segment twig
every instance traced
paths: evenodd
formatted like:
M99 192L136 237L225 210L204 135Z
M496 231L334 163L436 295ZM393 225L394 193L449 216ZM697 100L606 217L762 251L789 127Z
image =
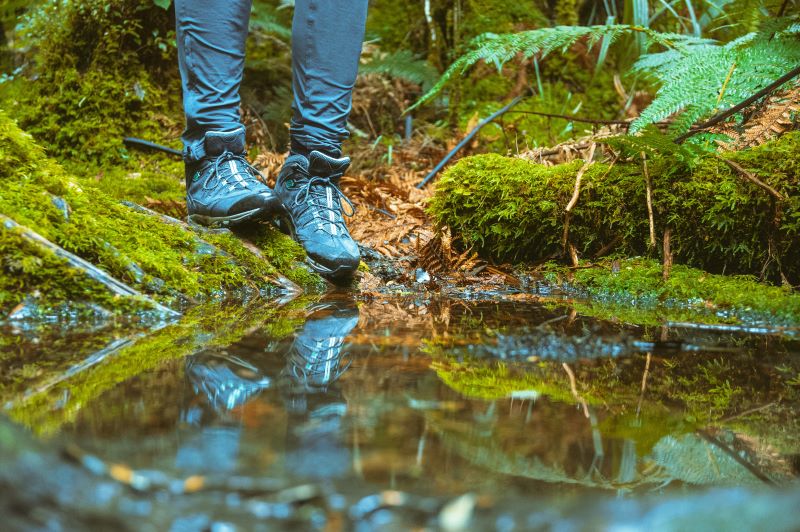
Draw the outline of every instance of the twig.
M783 201L785 199L783 195L767 184L758 179L756 176L735 162L717 154L717 158L724 162L746 179L755 184L769 193L779 201Z
M180 314L160 304L154 300L115 278L103 270L52 242L28 228L18 224L7 216L0 214L0 221L7 230L15 229L19 231L19 235L35 244L52 252L57 256L65 260L69 266L84 273L88 277L100 284L114 294L122 297L137 298L164 315L174 317Z
M581 403L584 412L585 418L590 418L590 414L588 408L588 406L586 402L579 393L577 389L577 385L576 378L570 366L566 363L562 363L563 368L567 374L569 379L571 392L576 400Z
M622 236L616 235L610 242L606 244L598 250L595 254L593 258L595 259L603 257L607 254L622 241Z
M697 434L709 443L717 447L746 469L757 478L766 484L775 485L775 481L770 478L755 466L740 456L740 454L720 440L707 432L703 430L697 430Z
M563 235L562 236L562 247L566 250L569 232L570 215L572 210L576 205L579 198L581 181L584 174L588 168L592 165L596 146L596 143L592 142L589 147L589 153L587 159L577 173L573 194L565 210L566 210Z
M580 266L576 247L572 244L571 243L567 246L569 247L569 252L571 261L573 268L577 268Z
M717 114L707 121L696 126L689 131L679 136L675 140L676 143L680 143L690 137L723 121L751 104L764 96L769 94L787 82L800 74L800 67L797 67L779 78L774 82L727 110Z
M566 208L567 213L571 211L577 203L579 197L580 187L583 175L592 163L596 146L596 142L590 145L590 150L586 161L577 174L573 195Z
M682 328L702 330L754 334L777 334L794 336L800 333L800 328L796 327L774 326L741 325L727 324L714 324L687 322L679 322L667 321L665 325L671 328Z
M637 405L636 416L638 420L640 414L647 386L647 382L649 374L652 356L652 352L647 352L646 357L646 362L642 377L640 397Z
M424 188L430 180L432 180L438 173L463 147L467 145L478 132L484 127L510 110L522 101L528 95L522 95L515 98L508 104L499 110L493 113L479 123L443 158L417 186L418 190Z
M760 411L765 410L774 406L778 403L774 401L769 403L752 408L746 410L719 420L720 423L728 422Z
M670 275L673 262L673 258L671 250L671 230L668 226L664 231L663 242L663 255L662 278L665 283L668 280Z
M629 126L632 121L630 120L612 120L592 119L583 117L535 111L519 110L510 111L511 114L524 114L569 120L570 121L601 125L618 125Z
M124 144L130 147L141 148L159 151L181 158L184 156L181 151L148 141L132 137L127 137L122 140Z
M650 248L655 248L656 244L654 217L652 199L652 189L650 175L648 169L646 156L645 152L641 152L643 171L645 177L646 189L646 199L648 214L650 242Z

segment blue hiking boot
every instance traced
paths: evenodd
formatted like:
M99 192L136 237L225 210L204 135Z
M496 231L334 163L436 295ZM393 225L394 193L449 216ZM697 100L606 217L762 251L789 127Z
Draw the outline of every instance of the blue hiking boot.
M186 174L187 204L189 222L212 227L226 227L257 220L265 219L281 210L280 201L274 192L256 176L264 177L245 159L244 127L230 132L212 131L206 132L204 142L205 156L197 161L187 161L185 166Z
M302 155L292 155L286 160L276 183L275 192L280 199L286 212L284 219L293 238L302 245L307 254L309 264L321 275L336 279L352 276L361 261L358 246L349 233L344 221L343 215L352 216L355 208L338 187L339 180L351 163L348 157L338 159L330 157L318 151L312 151L307 159ZM349 208L349 212L343 211L343 201Z

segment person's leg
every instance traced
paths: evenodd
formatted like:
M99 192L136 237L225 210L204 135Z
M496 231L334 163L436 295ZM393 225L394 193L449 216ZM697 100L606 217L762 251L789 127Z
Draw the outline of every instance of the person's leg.
M239 119L239 90L244 70L245 48L252 0L175 0L176 30L186 126L183 137L186 168L187 206L190 221L206 225L231 225L262 218L280 208L279 200L268 187L257 179L258 172L245 160L245 129Z
M251 0L176 0L177 40L186 126L183 137L186 152L190 159L201 159L205 154L203 141L206 131L234 131L240 129L239 106L240 102L239 91L244 68L245 48L251 5Z
M314 149L338 158L340 154L341 143L348 135L346 124L351 109L352 91L356 80L366 21L368 0L296 0L292 31L292 56L294 99L293 104L293 118L291 124L292 151L307 154Z
M367 0L296 0L293 27L292 47L293 61L294 114L291 125L291 152L277 181L276 190L287 212L287 222L294 237L306 250L311 266L321 274L331 277L347 277L354 273L360 262L359 248L348 232L343 216L342 200L346 199L338 187L338 181L350 164L349 158L341 156L341 143L347 136L346 124L351 109L352 92L356 79L367 14Z

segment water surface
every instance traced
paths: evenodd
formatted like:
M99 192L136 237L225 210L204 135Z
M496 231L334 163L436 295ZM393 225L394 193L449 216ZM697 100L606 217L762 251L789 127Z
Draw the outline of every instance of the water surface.
M294 301L280 308L267 301L197 310L181 322L153 332L117 328L63 336L40 331L7 330L3 359L6 415L32 430L48 449L62 449L106 489L73 498L72 505L111 516L132 515L136 529L146 520L177 529L296 525L304 527L469 526L500 528L621 526L688 522L713 529L724 518L752 524L798 502L796 479L800 470L800 427L796 418L800 380L800 344L782 337L635 325L583 317L564 301L503 298L464 300L415 296L364 299L337 292L317 301ZM708 512L709 505L748 511L746 517ZM800 520L783 511L786 527L800 526Z

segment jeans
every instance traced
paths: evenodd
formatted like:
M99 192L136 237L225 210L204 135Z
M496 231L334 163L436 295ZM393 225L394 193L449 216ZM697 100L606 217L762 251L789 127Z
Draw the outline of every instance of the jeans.
M355 83L365 28L368 0L296 0L292 29L293 114L290 129L293 146L299 146L308 151L315 150L336 154L347 135L346 123L351 109L353 87ZM186 126L183 136L185 159L195 161L205 157L204 136L206 131L233 131L242 128L239 115L239 90L244 69L245 47L252 0L176 0L177 39Z

